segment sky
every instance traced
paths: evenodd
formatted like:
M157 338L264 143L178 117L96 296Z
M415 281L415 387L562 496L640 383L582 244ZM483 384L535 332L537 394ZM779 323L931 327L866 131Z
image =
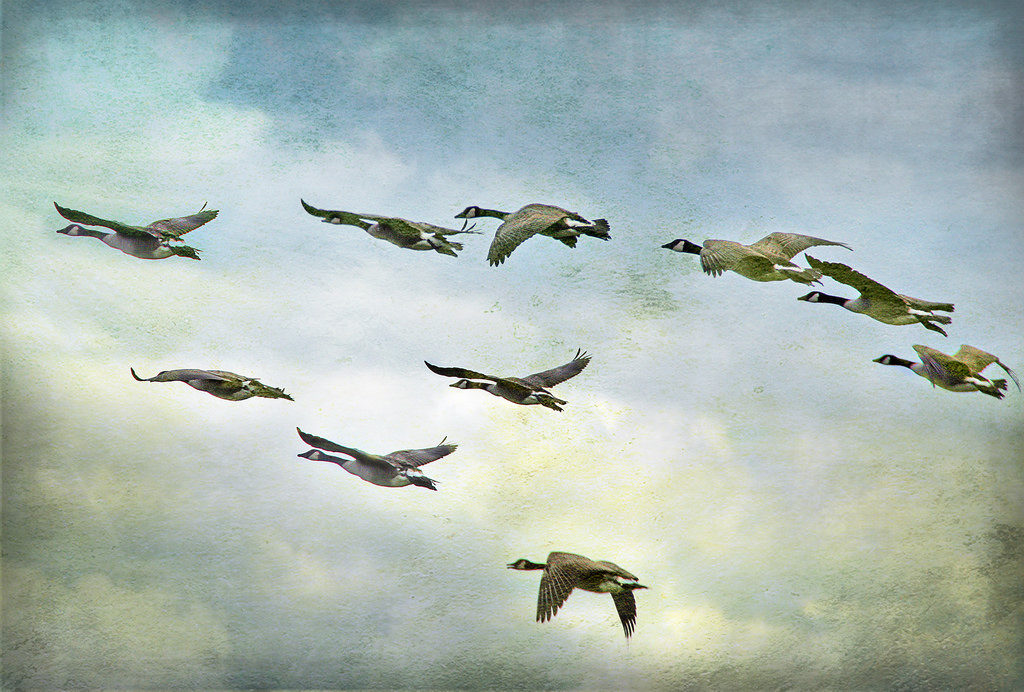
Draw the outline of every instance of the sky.
M912 359L914 343L953 352L964 342L990 352L1024 375L1024 131L1022 3L878 3L530 3L14 2L2 5L0 212L2 296L3 680L5 688L622 689L1018 688L1024 684L1024 396L1011 385L1005 400L941 390L906 370L870 362L885 352ZM904 294L957 304L948 337L797 300L805 286L703 275L697 257L660 248L674 238L753 241L773 231L805 233L851 244L810 250L819 259L844 262ZM302 211L299 198L319 207L398 216L451 226L466 205L509 210L540 201L610 221L611 241L582 238L574 250L541 236L523 243L500 268L484 260L496 222L482 219L458 258L400 249L350 227L327 226ZM626 643L609 597L576 591L550 623L534 622L538 575L504 568L519 557L541 562L554 549L612 561L639 576L637 633ZM92 239L61 236L54 204L141 225L210 205L220 216L187 237L203 259L136 260ZM374 487L332 465L304 460L295 427L370 452L433 446L445 435L460 448L425 469L440 489ZM590 366L554 391L569 402L562 413L451 388L422 362L521 376L567 362L580 347L594 356ZM136 383L129 366L145 377L170 368L210 368L252 374L296 399L226 402L176 383ZM851 290L826 279L821 290L841 295Z

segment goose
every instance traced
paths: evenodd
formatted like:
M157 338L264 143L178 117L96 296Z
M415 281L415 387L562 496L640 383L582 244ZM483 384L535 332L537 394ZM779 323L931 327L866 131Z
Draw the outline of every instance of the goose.
M978 391L999 399L1004 397L1003 391L1007 386L1005 379L990 380L980 374L989 364L996 363L1008 374L1020 390L1021 386L1017 375L994 355L965 344L952 356L923 345L912 346L922 360L920 364L889 354L884 355L872 361L885 365L902 366L929 380L932 384L953 392L965 392Z
M926 328L947 336L946 332L934 323L949 324L952 320L948 316L935 314L936 310L954 312L954 304L927 301L896 293L879 283L841 263L825 262L807 255L807 261L812 267L833 279L857 290L860 294L859 298L849 299L813 291L797 299L814 303L832 303L856 313L864 314L878 321L892 325L922 324Z
M366 214L359 214L336 210L323 210L312 206L300 199L303 207L309 214L320 217L327 223L357 226L363 229L372 237L386 241L405 249L420 250L433 250L439 253L455 257L464 248L461 243L447 240L446 236L463 233L479 234L471 228L458 230L441 227L422 222L415 222L396 217L388 217Z
M444 444L446 437L436 447L421 449L396 451L385 455L370 454L354 448L345 447L320 437L308 434L296 427L299 436L304 442L315 448L296 456L312 460L335 463L348 472L378 486L391 487L402 487L410 485L416 485L436 491L435 481L423 475L419 467L448 455L458 447L454 444ZM320 449L345 454L352 458L345 458L324 454Z
M551 620L575 588L597 593L610 593L612 597L627 639L631 636L635 628L636 608L633 590L649 588L636 582L639 578L611 562L595 561L580 555L564 552L550 552L544 565L522 558L506 566L510 569L521 570L543 570L539 588L536 621L543 622Z
M264 385L255 378L240 375L231 372L218 370L182 369L163 371L150 378L142 378L130 367L131 373L134 379L141 382L184 382L195 389L206 392L216 397L231 401L241 401L252 397L281 398L293 401L293 398L281 389Z
M579 235L586 235L606 240L610 239L608 222L604 219L596 219L592 222L579 215L556 206L541 204L529 204L512 213L472 206L466 208L455 217L467 220L484 216L501 219L503 223L498 226L488 252L488 261L491 266L501 265L517 246L537 234L555 238L571 248L575 247Z
M218 215L218 210L205 210L205 205L196 213L188 216L164 219L152 222L146 226L133 226L99 218L80 211L64 208L54 202L56 209L61 216L73 223L56 232L70 236L87 236L97 238L107 245L132 256L144 259L162 259L175 255L199 260L198 250L180 243L182 235L209 222ZM84 226L104 226L114 232L109 233Z
M791 261L796 255L810 247L820 245L831 245L852 249L845 243L799 234L774 232L748 246L734 241L710 239L704 241L703 247L685 239L676 239L660 247L666 249L700 255L702 269L708 275L719 276L726 271L732 271L751 280L763 282L789 280L805 284L816 283L822 274L818 271L801 267Z
M427 367L433 372L442 376L463 378L449 386L462 389L482 389L516 404L527 405L539 404L557 411L562 411L561 406L568 403L553 396L548 388L574 377L586 367L592 357L578 349L573 360L560 366L521 378L515 377L497 377L457 367L439 367L424 361ZM477 382L471 380L489 380L489 382Z

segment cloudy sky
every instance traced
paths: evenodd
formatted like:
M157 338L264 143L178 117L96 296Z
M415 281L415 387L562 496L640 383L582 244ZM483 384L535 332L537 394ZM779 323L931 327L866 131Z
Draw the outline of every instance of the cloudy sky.
M1024 375L1024 42L1021 3L787 3L592 4L446 3L14 2L3 4L0 229L3 234L3 673L5 687L425 688L1010 688L1024 685L1024 396L1011 386L1005 400L935 389L908 371L870 362L884 352L910 358L917 342L951 352L964 342L994 353ZM703 275L697 258L659 248L673 238L754 240L778 230L845 240L855 249L816 248L814 257L848 263L903 293L957 304L948 339L918 327L890 327L830 306L795 301L805 287ZM301 210L300 197L315 205L457 225L454 215L469 204L511 210L530 202L551 203L611 221L611 242L583 238L574 250L538 236L497 269L485 263L491 220L457 258L402 250L353 228L322 225ZM636 635L626 644L609 597L577 592L552 622L534 623L538 574L505 570L519 556L541 562L554 549L615 561L642 578ZM53 203L136 224L193 211L207 201L220 217L187 237L204 259L141 261L86 238L61 237ZM461 447L426 469L440 490L377 488L329 464L304 461L295 427L373 452L432 445L446 435ZM563 414L450 388L421 361L507 374L532 373L568 361L579 347L594 354L590 367L555 391L570 402ZM129 365L145 375L182 366L255 374L296 399L225 402L179 384L135 383Z

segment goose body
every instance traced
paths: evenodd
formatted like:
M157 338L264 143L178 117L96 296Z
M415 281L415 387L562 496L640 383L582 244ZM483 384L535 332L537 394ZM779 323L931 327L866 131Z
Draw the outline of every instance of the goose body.
M470 219L485 216L501 219L503 223L498 226L488 252L488 261L493 267L503 263L516 247L534 235L542 235L555 238L569 247L575 247L578 238L583 234L606 240L610 239L608 222L604 219L590 221L576 213L552 205L538 204L529 204L511 213L471 206L462 211L456 218Z
M326 223L356 226L363 229L372 237L389 242L402 248L421 251L430 250L453 257L464 248L461 243L449 240L446 236L464 233L479 233L471 229L458 230L436 226L427 223L410 221L403 218L353 213L337 210L325 210L314 207L300 200L304 209L310 214L321 218Z
M999 399L1003 398L1007 384L1005 379L991 380L980 374L989 364L996 363L1009 375L1020 390L1021 386L1017 375L994 355L968 345L962 345L956 353L951 356L932 348L921 345L912 346L921 358L920 364L889 354L884 355L872 361L887 365L902 366L927 379L934 385L953 392L967 392L978 391Z
M550 552L545 564L535 563L523 558L506 566L510 569L521 570L543 570L539 588L536 621L545 622L553 618L574 589L611 594L626 637L630 637L635 629L636 607L633 590L649 588L636 582L639 578L613 563L605 561L595 561L580 555L564 552Z
M860 296L850 299L813 291L797 299L808 302L837 304L852 312L866 315L880 322L897 326L919 324L930 330L947 335L936 323L948 324L952 321L949 316L936 314L937 311L953 312L954 304L928 301L896 293L878 282L841 263L826 262L807 256L808 263L826 276L857 290Z
M99 218L82 212L62 207L53 203L59 214L73 223L56 232L71 236L85 236L97 238L107 245L132 256L144 259L161 259L176 255L198 260L197 249L181 244L181 236L207 223L218 215L218 210L201 210L193 215L157 220L145 226L134 226ZM99 226L111 230L107 232L85 226Z
M847 244L799 234L775 232L749 245L744 245L735 241L710 239L699 245L684 239L676 239L662 246L666 249L700 255L702 271L713 276L719 276L726 271L732 271L751 280L762 282L790 280L809 285L819 280L822 273L816 270L802 267L792 262L794 256L812 246L825 245L841 246L851 250Z
M163 371L150 378L140 378L134 370L130 368L133 378L138 381L149 382L182 382L196 389L225 400L238 401L256 397L293 399L281 389L264 385L255 378L249 377L226 371L193 369L182 369Z
M299 436L304 442L315 448L297 456L316 461L325 461L337 464L348 472L376 485L386 487L402 487L410 485L416 485L436 490L436 481L427 477L420 471L419 467L448 455L456 449L458 445L442 443L432 448L396 451L385 455L371 454L355 448L346 447L317 436L311 435L296 428ZM347 455L347 458L329 455L319 450L325 450Z
M497 377L457 367L442 367L433 365L425 361L426 366L434 373L444 376L462 378L449 386L462 389L481 389L516 404L525 405L538 404L557 411L562 411L561 406L568 403L554 396L548 388L574 377L586 367L592 357L578 350L574 359L563 365L524 377Z

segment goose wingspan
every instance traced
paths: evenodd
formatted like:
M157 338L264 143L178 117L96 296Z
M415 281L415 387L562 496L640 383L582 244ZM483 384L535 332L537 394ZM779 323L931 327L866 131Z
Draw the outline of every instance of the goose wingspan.
M976 375L989 365L995 363L1000 366L1021 390L1021 385L1016 373L1001 362L999 358L991 354L971 346L965 344L960 346L959 350L954 354L953 358L967 365L971 374Z
M416 467L424 465L448 455L457 449L457 444L442 444L432 448L409 450L401 450L393 452L387 455L388 458L393 459L401 463Z
M146 228L159 233L179 237L207 223L217 217L219 210L205 210L205 203L203 208L194 214L186 216L164 219L152 222Z
M906 313L907 303L905 299L887 287L842 263L822 261L805 254L806 260L811 267L820 271L825 275L856 290L866 299L871 301L873 310L885 305L895 312L901 314Z
M702 270L707 274L714 276L720 276L726 271L733 268L737 263L745 261L755 262L767 268L772 266L772 261L762 254L752 250L748 247L734 241L724 240L706 240L703 245L700 256Z
M304 442L309 445L323 450L347 454L360 461L368 463L377 462L389 466L394 466L379 457L365 453L361 450L340 445L324 438L306 433L297 427L296 429L300 438Z
M176 381L185 382L199 380L203 380L224 382L239 378L233 373L229 373L218 371L211 371L199 369L180 369L163 371L151 378L142 378L137 375L132 367L130 369L132 374L135 379L139 381L159 381L163 382Z
M628 638L634 633L637 614L634 595L632 590L628 590L617 593L611 593L612 597L626 636Z
M567 599L585 570L586 564L592 562L585 557L569 553L551 552L548 557L545 569L541 578L538 596L537 621L545 622L552 618Z
M566 217L567 213L555 207L548 207L544 205L528 205L507 216L501 225L497 228L488 253L488 260L491 265L499 265L521 244L536 234L545 230L562 219Z
M158 238L160 234L157 232L126 225L119 222L99 218L83 212L62 207L55 202L54 205L59 214L67 220L83 225L92 226L99 226L111 229L116 232L127 236L144 237L150 236Z
M966 363L935 349L922 345L914 345L913 347L920 357L927 377L934 384L936 379L955 382L960 381L972 374L970 368Z
M563 365L522 378L524 382L530 385L543 388L551 387L567 380L577 375L589 364L591 357L579 348L573 360Z
M425 365L433 372L442 376L472 379L480 379L494 381L498 381L502 379L500 378L462 368L454 367L447 367L435 366L424 360Z
M841 246L847 249L852 249L845 243L799 234L775 232L751 244L751 248L782 256L790 260L797 254L811 247L824 245Z

